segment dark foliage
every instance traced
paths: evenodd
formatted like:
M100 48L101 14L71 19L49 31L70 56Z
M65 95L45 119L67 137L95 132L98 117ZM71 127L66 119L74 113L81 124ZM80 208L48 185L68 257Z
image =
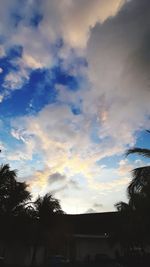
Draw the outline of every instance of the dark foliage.
M128 247L128 249L139 247L143 250L145 246L150 245L150 215L149 217L150 209L150 166L144 166L139 168L132 170L132 179L127 189L128 199L128 203L120 202L115 205L118 211L122 213L125 218L126 224L120 228L120 236L122 240L123 245ZM129 149L126 153L126 155L136 153L146 157L150 157L150 149L140 148L134 147L136 148Z

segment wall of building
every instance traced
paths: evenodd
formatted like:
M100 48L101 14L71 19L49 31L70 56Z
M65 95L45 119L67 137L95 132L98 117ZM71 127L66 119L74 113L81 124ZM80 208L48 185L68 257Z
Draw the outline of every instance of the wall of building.
M94 261L97 254L104 254L111 258L115 258L116 256L116 252L120 253L120 246L116 244L116 245L112 247L109 242L107 238L100 238L102 239L94 238L79 238L81 239L76 239L76 260L79 261Z
M8 243L3 246L1 244L1 248L3 247L4 260L5 264L9 264L25 266L26 267L31 266L32 259L34 251L35 248L32 246L17 242L12 242L14 243ZM39 246L37 249L36 247L35 263L36 266L41 266L44 262L45 258L45 250L43 246Z

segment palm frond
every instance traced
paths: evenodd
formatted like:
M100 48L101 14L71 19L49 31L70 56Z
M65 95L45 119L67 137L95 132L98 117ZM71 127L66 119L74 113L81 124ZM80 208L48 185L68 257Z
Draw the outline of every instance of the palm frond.
M11 214L15 211L22 206L28 201L31 199L31 194L27 189L27 184L24 182L17 182L16 177L17 179L17 170L11 170L9 165L7 164L5 164L0 166L0 211L1 209L4 213Z
M16 168L15 170L10 170L10 168L9 164L1 164L0 167L0 174L3 175L7 174L8 176L8 174L13 176L16 177L17 173L17 172Z
M143 188L146 188L144 187L148 185L146 184L150 184L150 166L143 166L145 167L140 167L133 170L132 171L132 176L133 178L128 187L127 190L129 198L135 194L140 193L142 193Z
M145 157L150 157L150 149L141 148L135 147L134 148L128 149L125 153L126 157L127 156L130 154L137 154L141 155Z
M128 211L130 208L129 204L126 203L121 201L121 202L116 203L115 206L119 212L121 212Z
M53 215L57 213L58 214L63 213L63 212L61 208L61 204L60 206L59 200L55 199L52 194L48 193L45 196L41 197L39 196L34 203L35 208L37 213L37 216L42 219L42 218L46 218L48 216Z

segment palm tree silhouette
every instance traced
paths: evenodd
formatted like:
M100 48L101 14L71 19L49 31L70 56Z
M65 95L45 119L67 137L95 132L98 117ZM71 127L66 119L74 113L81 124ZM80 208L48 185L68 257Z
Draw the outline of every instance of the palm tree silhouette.
M59 200L53 197L52 194L48 193L42 197L39 196L35 201L34 204L36 217L38 221L37 222L36 236L34 241L34 248L31 262L31 266L34 266L36 259L37 250L40 243L41 242L46 242L44 234L46 227L48 232L51 231L51 240L52 238L52 230L53 226L56 222L55 217L56 219L55 215L62 214L63 214Z
M58 200L51 195L53 194L47 193L45 196L41 197L39 196L34 203L35 208L36 210L37 216L39 219L41 221L46 223L48 219L52 216L56 214L62 214L63 212L61 208L61 206Z
M19 182L16 180L17 176L17 170L11 170L9 165L5 164L0 166L0 214L2 225L3 225L1 234L9 243L9 240L17 238L22 240L28 238L34 246L31 264L33 266L35 262L37 249L40 242L44 244L46 239L45 234L47 230L52 233L51 229L57 220L55 215L64 213L63 212L60 205L59 200L55 199L51 194L47 194L42 197L38 197L35 202L31 201L31 194L27 189L28 185L24 182ZM32 237L28 236L29 237L25 236L24 232L30 233L30 228L33 229ZM23 225L27 228L23 231Z
M24 182L20 182L16 181L17 174L17 170L10 170L10 166L7 164L0 166L0 214L3 215L10 215L8 216L15 215L19 215L24 208L25 203L31 199L31 195L29 191L27 189L27 184Z
M142 166L144 167L136 168L132 171L132 176L133 178L128 187L128 193L129 197L131 197L137 194L141 194L141 196L149 193L147 189L150 185L150 166ZM137 147L127 150L126 154L127 156L131 154L138 154L149 158L150 156L150 149L140 148Z
M150 220L149 216L150 208L150 166L144 166L142 167L136 168L132 170L132 179L130 183L127 188L128 199L129 199L128 203L122 202L120 202L115 205L118 211L123 212L127 217L128 215L128 224L126 228L124 231L125 235L134 237L132 238L135 240L131 242L139 242L142 248L143 244L150 243ZM149 158L150 156L150 149L141 148L137 147L135 147L126 151L126 156L130 155L131 154L138 154Z

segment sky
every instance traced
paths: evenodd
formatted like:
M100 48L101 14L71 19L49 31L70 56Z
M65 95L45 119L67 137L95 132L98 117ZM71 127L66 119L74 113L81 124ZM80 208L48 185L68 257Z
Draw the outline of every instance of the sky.
M130 155L127 159L124 154L127 149L134 146L149 147L150 136L145 130L150 128L150 0L144 0L14 0L0 0L0 133L1 163L9 163L11 167L18 170L18 180L27 182L34 198L49 192L59 199L63 210L68 213L102 212L115 210L114 204L121 200L127 201L126 189L132 178L131 173L132 169L149 163L142 158Z

